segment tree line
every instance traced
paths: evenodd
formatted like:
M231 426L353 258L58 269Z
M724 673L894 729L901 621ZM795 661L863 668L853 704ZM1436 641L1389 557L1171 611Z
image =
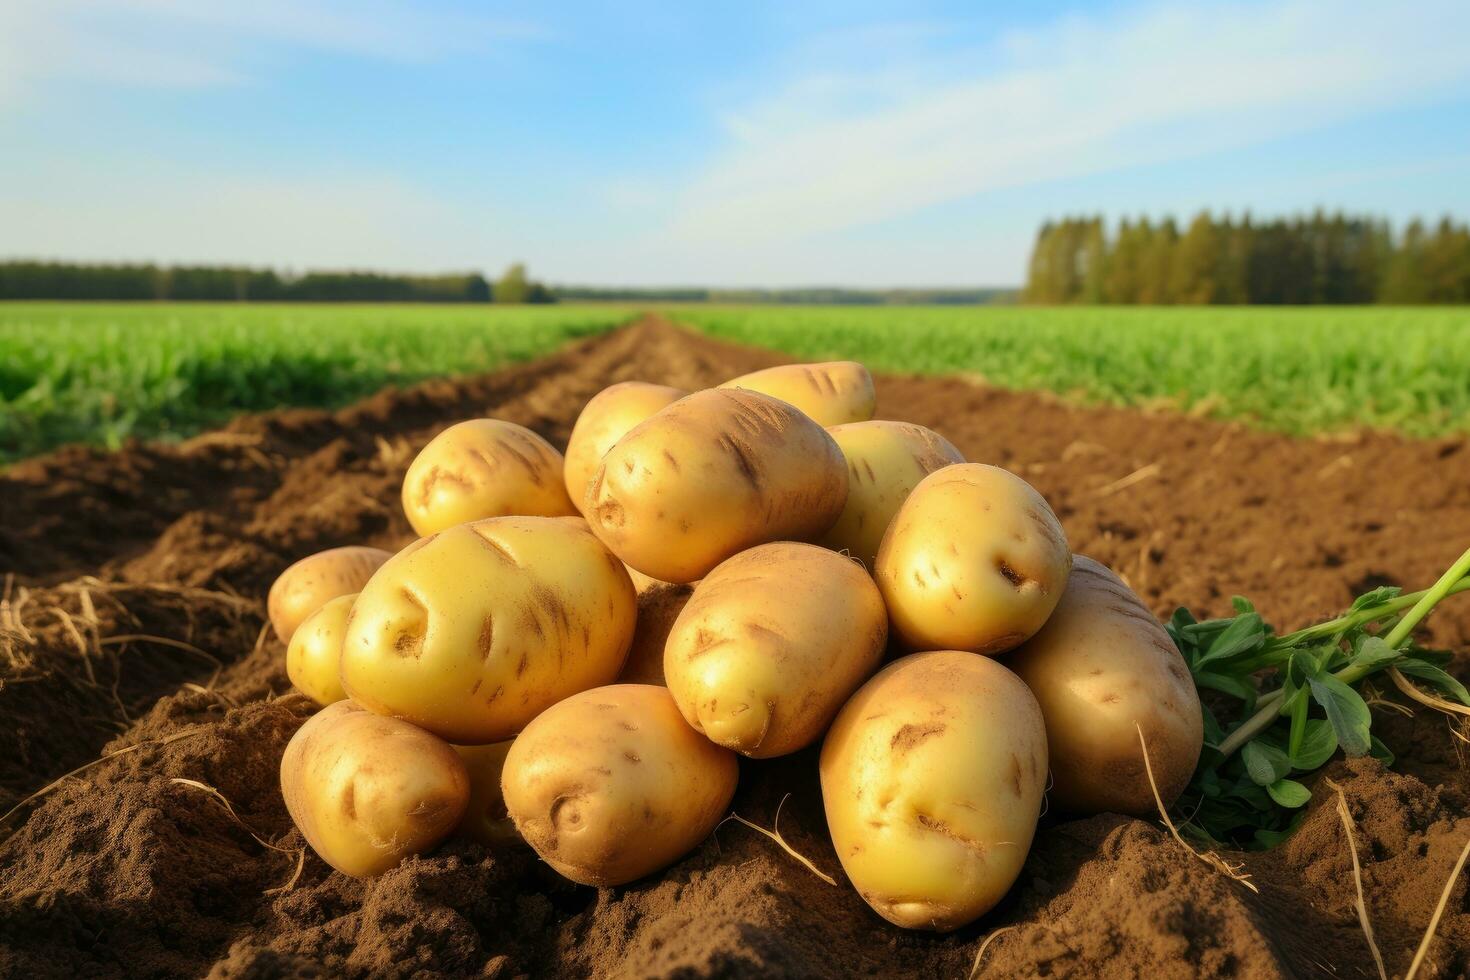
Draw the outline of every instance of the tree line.
M316 272L294 275L269 269L228 266L176 266L145 264L89 264L26 260L0 261L0 300L41 300L238 301L285 302L546 303L556 299L546 286L529 278L523 264L512 265L493 285L479 272L433 275L392 274L360 271Z
M1072 217L1043 224L1031 254L1023 297L1028 302L1051 304L1425 304L1470 302L1470 227L1446 217L1433 226L1414 219L1397 235L1383 218L1323 213L1257 222L1247 215L1237 220L1228 215L1218 218L1204 210L1181 232L1173 218L1123 220L1111 231L1101 217Z
M1015 302L1017 290L985 287L969 288L912 288L868 289L837 287L743 288L681 287L612 287L557 285L552 289L559 298L608 302L655 302L796 305L834 305L857 306L900 305L983 305Z

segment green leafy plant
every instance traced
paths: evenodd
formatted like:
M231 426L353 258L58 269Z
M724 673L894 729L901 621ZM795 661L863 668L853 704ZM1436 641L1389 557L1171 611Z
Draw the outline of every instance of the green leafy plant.
M1176 808L1186 817L1188 830L1209 842L1241 847L1270 848L1294 832L1312 793L1299 777L1322 768L1340 748L1348 756L1372 755L1391 765L1394 754L1373 734L1369 680L1384 674L1411 699L1447 713L1470 716L1470 691L1445 670L1450 654L1420 647L1411 632L1438 603L1451 594L1470 590L1470 553L1468 549L1431 589L1406 595L1394 587L1378 588L1359 596L1343 616L1287 634L1277 634L1246 599L1234 598L1235 616L1198 622L1186 609L1178 609L1166 627L1188 664L1200 693L1215 692L1240 703L1231 720L1224 721L1206 705L1204 713L1205 744L1198 767Z

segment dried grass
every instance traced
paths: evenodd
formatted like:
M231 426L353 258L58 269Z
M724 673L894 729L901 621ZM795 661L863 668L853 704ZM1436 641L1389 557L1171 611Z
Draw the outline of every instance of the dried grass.
M233 821L263 847L298 858L295 871L287 882L280 886L267 890L263 893L269 895L284 893L292 889L299 879L304 867L305 848L286 848L266 840L257 833L240 817L228 798L216 788L200 781L181 777L170 778L171 783L186 786L207 793L219 802Z
M1169 816L1160 796L1152 769L1145 738L1140 725L1136 725L1145 764L1146 774L1155 800L1159 815L1175 840L1183 849L1214 870L1259 894L1257 886L1249 880L1250 875L1241 871L1241 865L1231 865L1217 854L1211 851L1197 851L1186 842Z
M1414 980L1425 959L1456 881L1459 877L1470 855L1470 840L1467 841L1446 882L1429 924L1404 979Z
M1389 980L1381 952L1377 944L1367 908L1363 889L1361 869L1355 843L1354 825L1342 787L1328 777L1324 777L1324 781L1335 793L1337 797L1336 807L1347 837L1353 870L1353 877L1356 890L1356 904L1359 920L1381 980Z
M835 887L837 883L833 877L820 870L811 860L794 849L779 833L779 818L781 810L791 793L787 793L778 805L773 824L773 829L769 830L750 821L733 812L721 821L720 826L732 819L769 838L816 876L828 884Z
M968 976L968 980L974 980L979 974L984 955L991 943L1005 933L1015 930L1017 926L1005 926L991 932L980 945Z

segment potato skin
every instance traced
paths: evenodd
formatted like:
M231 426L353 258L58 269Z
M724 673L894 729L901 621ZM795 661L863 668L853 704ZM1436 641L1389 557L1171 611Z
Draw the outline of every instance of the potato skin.
M719 564L697 587L672 628L665 648L664 679L687 722L709 739L752 758L769 758L793 752L818 740L846 699L880 665L887 639L887 615L877 587L858 564L825 548L806 544L783 542L758 546Z
M567 495L563 479L563 457L554 447L528 428L507 421L484 418L457 423L435 436L409 465L401 492L403 510L416 535L425 536L458 524L501 516L575 516L578 512Z
M888 607L894 632L910 650L952 649L994 655L1016 647L1041 628L1062 595L1071 566L1071 556L1062 527L1044 498L1024 480L998 467L966 462L943 468L920 481L894 517L880 545L874 574Z
M623 884L664 868L689 852L714 829L732 799L738 777L736 755L706 740L686 724L665 687L619 684L575 694L542 713L515 739L506 760L501 783L507 808L520 834L548 864L564 876L579 883L602 886Z
M332 598L359 592L379 567L392 557L391 553L382 549L362 546L350 546L331 549L314 554L295 562L279 575L270 589L267 602L268 615L278 638L287 644L300 623Z
M623 567L578 519L505 517L459 525L410 545L369 580L353 607L341 660L341 681L351 697L370 710L404 719L458 744L483 744L509 738L542 710L569 694L610 682L622 668L634 630L637 597Z
M828 430L848 461L849 492L842 514L820 543L835 551L846 551L872 571L884 533L896 512L917 484L929 474L948 465L965 462L963 455L946 439L929 428L907 422L876 420L832 426Z
M824 742L819 764L824 805L834 846L850 880L866 902L888 921L907 928L949 931L973 921L1000 901L1020 873L1032 841L1044 794L1048 761L1045 728L1038 704L1021 680L995 660L958 650L911 654L892 663L861 687L839 714Z
M647 418L686 395L684 390L668 386L632 381L618 383L604 389L588 401L576 421L569 438L565 455L564 472L565 487L572 503L580 508L602 458L622 436Z
M1197 764L1203 741L1202 709L1186 663L1160 623L1131 589L1105 565L1077 554L1063 597L1045 626L1006 660L1033 691L1045 715L1054 783L1050 798L1060 810L1078 813L1114 812L1151 816L1158 809L1146 774L1136 725L1142 728L1159 793L1166 807L1172 805L1187 784Z
M445 838L462 818L469 792L469 778L459 757L445 742L403 721L372 714L350 701L340 701L320 711L303 725L288 743L281 764L281 786L288 812L310 845L329 865L353 877L373 877L397 866L407 855L425 853Z
M789 404L755 392L711 389L687 396L647 419L624 436L603 459L585 498L584 511L595 533L627 564L654 578L679 584L700 579L723 559L755 545L774 540L813 540L827 531L840 513L847 494L847 471L840 450L825 430Z
M354 593L332 599L305 619L293 634L287 650L286 668L289 679L296 688L324 707L347 697L340 680L340 661L347 620L358 593Z
M819 363L783 365L757 371L724 382L719 388L749 390L775 397L793 405L825 427L871 420L876 407L876 396L873 381L866 367L856 361L834 361Z
M506 757L512 744L512 739L486 745L452 746L466 766L470 786L467 805L458 830L486 847L500 848L524 844L507 812L501 785L501 778Z

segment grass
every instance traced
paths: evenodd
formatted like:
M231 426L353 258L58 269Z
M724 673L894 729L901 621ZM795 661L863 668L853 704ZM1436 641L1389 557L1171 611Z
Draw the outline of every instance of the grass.
M288 406L335 407L392 384L405 384L433 376L475 373L538 357L571 340L614 327L630 318L627 310L586 306L507 308L455 306L368 305L94 304L0 303L0 462L36 453L70 441L117 447L126 437L178 438L219 424L236 413Z
M1300 435L1377 426L1423 437L1470 430L1470 308L1028 308L1024 307L902 308L680 307L669 311L672 317L713 335L782 350L804 358L855 358L878 370L930 374L969 373L1006 388L1048 390L1107 404L1136 405L1163 402L1216 417L1245 419L1263 427Z
M1049 390L1091 401L1122 405L1167 404L1297 434L1380 426L1423 437L1470 429L1470 308L1289 308L759 307L675 306L666 311L672 318L712 334L812 358L856 358L881 371L975 375L1007 388ZM568 305L522 309L469 306L0 303L0 463L73 441L115 447L128 437L178 438L219 424L235 413L287 406L337 407L388 386L435 376L476 373L540 356L573 339L612 328L635 315L628 307Z

